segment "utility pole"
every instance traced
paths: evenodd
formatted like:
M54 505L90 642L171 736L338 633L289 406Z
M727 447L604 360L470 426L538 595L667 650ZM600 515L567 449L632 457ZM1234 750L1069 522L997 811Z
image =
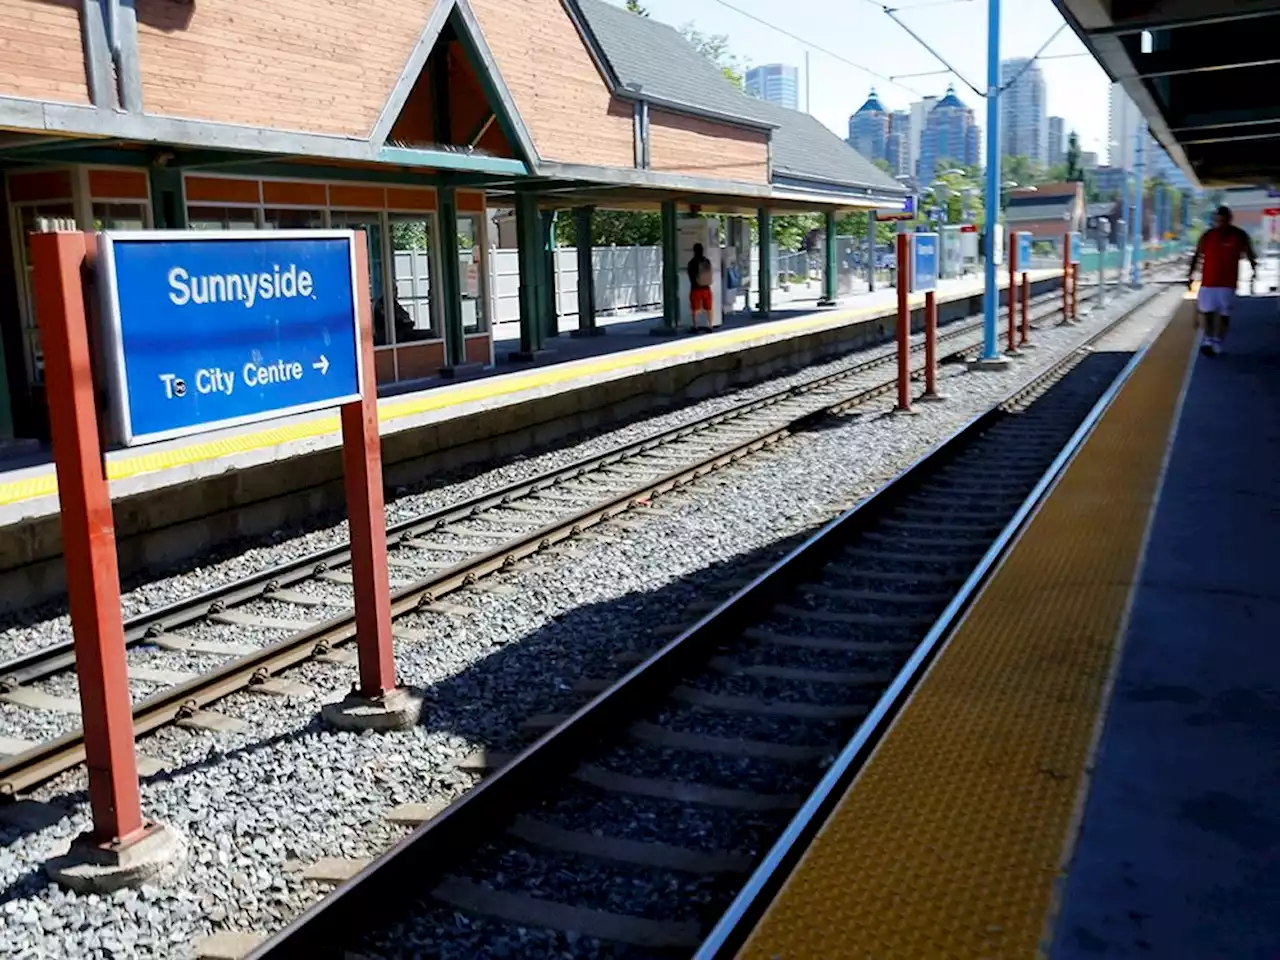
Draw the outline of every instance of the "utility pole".
M1143 203L1145 162L1144 153L1147 130L1145 122L1141 120L1138 125L1135 158L1135 187L1133 235L1134 248L1131 263L1130 283L1135 289L1141 285L1141 265L1143 249Z
M1001 161L999 132L1000 110L999 100L1000 70L1000 0L988 0L988 55L986 176L985 191L985 245L984 344L981 360L989 364L1001 360L997 339L997 321L999 294L995 254L997 238L1001 229L999 217L1000 208Z
M810 54L808 50L805 51L805 113L811 113L811 106L810 59Z

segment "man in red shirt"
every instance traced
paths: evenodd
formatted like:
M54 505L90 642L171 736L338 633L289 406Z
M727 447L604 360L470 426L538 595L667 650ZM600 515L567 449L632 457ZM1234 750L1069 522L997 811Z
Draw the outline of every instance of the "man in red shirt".
M1247 255L1252 267L1251 292L1257 276L1257 260L1251 241L1247 233L1232 224L1232 211L1224 204L1215 214L1213 227L1202 235L1192 260L1187 286L1192 286L1197 266L1203 260L1202 281L1198 296L1198 309L1205 317L1205 333L1201 352L1214 357L1221 352L1223 340L1226 336L1239 282L1239 260Z

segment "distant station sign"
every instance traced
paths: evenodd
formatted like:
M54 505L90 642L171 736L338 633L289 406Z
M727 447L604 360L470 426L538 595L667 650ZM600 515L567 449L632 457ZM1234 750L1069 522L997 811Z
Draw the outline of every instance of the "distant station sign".
M916 293L936 290L937 286L940 266L939 236L935 233L914 233L910 237L911 249L911 292Z
M1032 248L1033 238L1030 232L1022 231L1017 233L1017 244L1018 268L1024 271L1028 270L1032 257Z
M876 217L877 221L884 222L893 221L910 220L915 219L916 213L916 198L913 196L906 198L904 209L899 211L876 211Z
M1080 232L1073 232L1068 235L1068 262L1071 264L1079 264L1081 259L1081 242L1082 240Z
M349 231L303 231L201 233L176 231L107 231L100 239L105 325L105 354L112 382L111 402L120 441L129 446L298 412L333 407L360 397L360 367L355 289L353 234Z

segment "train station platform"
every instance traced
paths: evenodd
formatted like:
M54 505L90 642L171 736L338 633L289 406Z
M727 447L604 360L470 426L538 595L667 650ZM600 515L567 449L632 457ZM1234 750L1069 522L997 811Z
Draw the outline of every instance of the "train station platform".
M534 363L513 364L506 358L474 379L380 398L385 484L390 488L419 482L433 471L514 455L586 430L610 426L678 401L713 395L891 338L896 310L896 291L887 288L824 310L794 308L763 321L735 315L713 334L656 337L652 320L612 325L604 337L558 338L555 349ZM115 511L122 572L194 556L230 539L260 535L343 506L340 428L335 413L301 415L107 454L107 466ZM0 575L26 603L62 589L56 476L47 450L31 461L0 465ZM981 277L942 282L938 296L940 323L981 311ZM1061 287L1061 271L1048 269L1030 273L1035 294Z
M1280 304L1274 296L1243 301L1223 356L1200 357L1188 298L1142 359L814 839L737 956L744 959L954 957L1274 958L1280 932L1280 586Z

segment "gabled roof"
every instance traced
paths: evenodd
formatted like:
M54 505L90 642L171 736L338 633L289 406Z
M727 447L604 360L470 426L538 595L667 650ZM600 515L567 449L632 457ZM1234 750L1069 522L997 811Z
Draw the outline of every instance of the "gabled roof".
M887 112L880 101L874 88L872 88L866 102L857 111L858 114L873 112L887 113Z
M934 109L943 108L952 108L967 109L967 107L958 97L953 86L949 86L943 98L934 105Z
M902 196L907 191L810 115L747 96L670 26L629 12L602 0L574 0L620 84L642 99L652 98L658 105L682 106L692 113L740 119L753 125L774 128L771 143L773 171L790 178L871 191L881 195Z

